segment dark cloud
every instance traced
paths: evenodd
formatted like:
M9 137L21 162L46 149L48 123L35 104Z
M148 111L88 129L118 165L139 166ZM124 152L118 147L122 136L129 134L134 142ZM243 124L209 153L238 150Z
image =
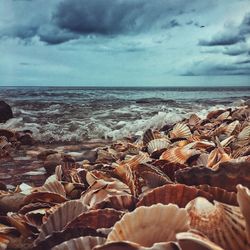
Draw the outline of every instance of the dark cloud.
M211 76L236 75L250 75L250 66L245 60L245 63L218 63L210 62L201 61L193 63L184 73L180 75L187 76Z
M237 27L230 27L232 28L227 27L224 31L217 34L210 40L201 40L199 41L199 45L204 46L221 46L232 45L236 44L240 42L245 42L247 37L250 33L250 13L247 13L244 18L240 25Z
M196 0L185 1L181 0L158 0L158 2L145 0L65 0L55 0L45 5L43 0L29 1L25 1L17 0L12 2L11 8L13 9L15 20L6 25L4 29L0 30L0 37L6 37L17 38L25 40L29 40L36 36L42 41L48 44L60 44L83 36L92 35L106 36L129 35L137 35L141 33L153 31L154 32L163 28L168 29L181 25L175 18L188 13L192 13L194 6L201 11L207 9L207 4Z

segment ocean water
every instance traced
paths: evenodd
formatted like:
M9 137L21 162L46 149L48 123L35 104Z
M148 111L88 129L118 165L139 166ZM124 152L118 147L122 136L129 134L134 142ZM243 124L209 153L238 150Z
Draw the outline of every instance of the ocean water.
M239 105L246 100L250 98L250 87L220 88L132 88L83 87L0 87L0 100L4 100L12 107L15 117L4 124L0 124L0 128L6 128L16 130L21 130L28 129L32 131L35 139L47 143L64 142L75 143L93 139L116 139L135 134L142 134L147 128L159 128L166 124L170 124L180 120L186 117L193 113L197 113L201 117L205 117L208 111L228 107L233 107Z

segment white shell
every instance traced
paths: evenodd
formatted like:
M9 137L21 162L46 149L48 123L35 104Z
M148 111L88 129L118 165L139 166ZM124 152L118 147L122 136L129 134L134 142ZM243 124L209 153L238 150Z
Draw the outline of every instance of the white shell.
M164 242L168 241L175 240L175 235L176 233L185 231L189 229L189 223L187 213L184 209L172 204L166 205L159 204L149 207L140 207L134 210L133 212L125 214L120 221L115 224L110 234L108 235L107 242L117 241L121 241L125 240L134 242L139 244L143 246L149 247L158 242Z
M155 151L163 149L166 149L169 145L169 141L167 139L161 138L159 139L155 139L150 141L147 148L148 148L149 155L150 154L151 154Z

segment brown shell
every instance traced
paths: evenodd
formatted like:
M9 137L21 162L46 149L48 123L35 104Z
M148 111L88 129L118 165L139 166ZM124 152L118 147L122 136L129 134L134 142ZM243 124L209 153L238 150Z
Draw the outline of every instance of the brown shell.
M214 200L231 205L238 206L238 204L236 194L235 192L228 192L227 190L217 187L212 187L208 185L200 185L196 187L201 190L210 194L213 198L213 200Z
M173 128L172 132L171 130L170 133L170 137L171 139L178 138L187 138L191 136L192 135L190 130L188 126L184 123L177 123Z
M134 209L137 201L138 201L138 199L131 195L112 195L114 196L109 196L102 201L96 204L92 209L97 209L112 208L118 210L128 210L130 211Z
M209 194L194 187L190 187L182 184L168 184L154 189L141 198L137 204L137 207L142 206L150 206L154 204L160 203L166 205L170 203L176 204L180 207L185 207L188 202L199 196L204 197L211 199L211 197Z
M186 209L189 215L190 221L190 227L199 231L205 235L213 242L217 244L223 248L229 250L236 250L249 249L250 245L246 237L246 227L244 218L241 212L239 207L229 205L221 203L215 201L215 205L212 204L204 198L198 197L187 204Z
M219 165L218 169L214 170L206 167L195 167L178 170L175 175L177 182L186 184L187 185L192 185L199 186L197 185L207 184L211 186L218 187L225 189L228 191L236 191L236 185L241 184L249 188L250 188L250 162L244 162L233 163L229 162L224 162Z
M59 181L55 180L51 181L50 181L44 184L43 186L36 189L35 190L35 191L42 192L50 192L58 194L64 197L66 197L66 193L64 187Z
M25 196L24 203L25 204L38 202L49 203L62 203L68 200L65 197L55 193L47 192L35 192L33 193L32 193L26 197Z
M175 173L177 170L187 168L188 166L183 164L171 162L166 160L158 160L152 163L152 164L157 167L164 173L173 181L175 181Z
M66 241L52 248L52 250L91 250L97 245L103 244L104 243L106 239L105 238L89 236L84 236L86 237L81 237L72 239L68 241Z
M47 221L42 225L39 236L36 240L36 243L44 239L48 235L52 234L54 232L62 230L65 226L77 217L78 215L87 210L87 208L82 202L78 201L70 201L66 202L61 206L52 214L49 216Z
M250 191L248 188L241 186L243 185L238 185L237 188L237 199L242 213L245 219L246 223L246 230L248 241L250 242L250 206Z
M81 214L68 224L66 228L90 228L94 229L103 228L109 228L113 226L116 222L120 220L124 213L120 211L114 209L106 208L107 209L90 210L92 211L85 212Z

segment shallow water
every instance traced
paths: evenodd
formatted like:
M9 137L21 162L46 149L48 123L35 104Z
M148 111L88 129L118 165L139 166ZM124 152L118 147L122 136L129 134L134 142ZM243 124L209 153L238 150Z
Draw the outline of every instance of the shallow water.
M13 109L15 118L10 120L5 124L0 124L0 128L19 129L30 129L34 133L34 138L46 143L60 143L58 142L76 143L95 138L107 138L116 139L133 134L139 134L147 128L158 128L167 123L172 123L182 119L192 113L198 113L202 118L210 109L216 109L238 105L243 100L250 98L250 88L142 88L114 88L58 87L0 87L0 99L5 101L10 104Z

